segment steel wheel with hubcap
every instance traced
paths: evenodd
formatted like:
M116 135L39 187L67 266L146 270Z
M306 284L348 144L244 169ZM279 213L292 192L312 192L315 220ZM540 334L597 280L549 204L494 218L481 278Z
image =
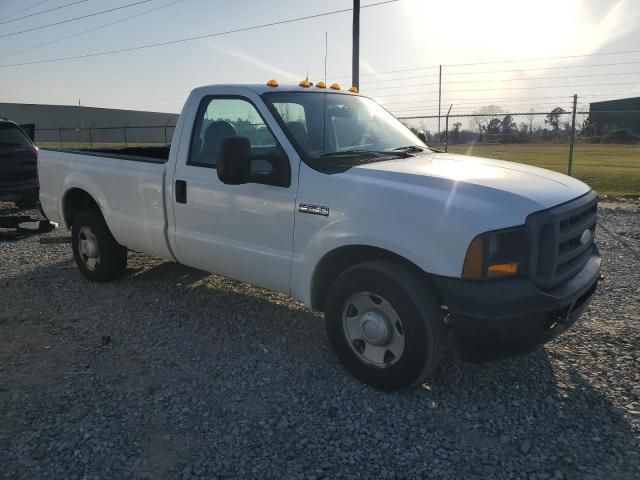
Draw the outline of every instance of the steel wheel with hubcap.
M100 262L100 253L98 241L91 229L87 226L83 226L80 230L79 234L78 247L82 261L88 270L95 271Z
M72 229L72 247L75 259L79 269L86 278L93 281L104 282L112 280L123 274L126 269L127 259L127 250L114 239L100 212L96 210L86 210L79 213L73 218Z
M363 361L379 367L391 366L401 357L405 344L401 320L393 307L383 297L367 292L360 292L351 296L346 302L342 317L344 330L350 345Z
M346 270L336 279L329 289L325 302L325 315L327 332L332 348L343 365L351 374L364 383L385 390L395 390L418 384L435 371L441 359L444 342L444 323L437 299L425 282L420 271L410 266L395 262L379 260L362 263Z

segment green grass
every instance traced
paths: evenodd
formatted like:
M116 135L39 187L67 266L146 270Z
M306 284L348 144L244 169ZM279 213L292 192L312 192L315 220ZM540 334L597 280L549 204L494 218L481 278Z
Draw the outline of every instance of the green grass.
M640 195L640 145L589 144L585 143L577 143L574 148L573 165L573 176L587 183L599 193L613 196L632 195ZM548 169L567 174L568 158L568 144L497 144L495 145L453 145L448 148L449 152L480 156L523 163Z

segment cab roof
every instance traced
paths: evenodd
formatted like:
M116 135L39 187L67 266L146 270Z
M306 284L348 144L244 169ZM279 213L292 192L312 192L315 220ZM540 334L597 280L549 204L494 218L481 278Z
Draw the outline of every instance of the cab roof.
M267 86L266 84L212 84L197 88L245 88L254 92L260 95L264 93L273 92L307 92L312 93L325 92L352 95L359 95L359 93L353 93L348 91L348 87L337 90L327 87L323 88L319 88L315 85L308 87L302 87L296 84L280 84L276 87Z

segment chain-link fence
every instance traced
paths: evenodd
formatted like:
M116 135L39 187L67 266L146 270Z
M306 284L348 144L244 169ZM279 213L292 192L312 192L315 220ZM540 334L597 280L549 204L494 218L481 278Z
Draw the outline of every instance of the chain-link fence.
M486 112L474 114L441 116L401 117L401 121L433 147L447 152L486 157L523 163L553 170L574 176L588 183L601 193L615 195L640 195L640 110L584 112L567 112L561 109L555 109L547 113L520 113Z
M401 121L433 147L447 152L486 157L523 163L570 174L588 183L601 194L620 195L640 195L640 110L574 112L555 109L547 113L505 113L500 111L458 115L400 117ZM128 125L109 127L98 126L47 128L34 129L37 145L55 147L108 147L146 145L169 145L176 125L168 124L152 126Z
M68 127L62 126L58 128L35 128L35 141L38 146L78 148L83 147L107 147L157 145L170 145L175 125L168 123L154 126L142 125L102 126L91 125L84 127Z

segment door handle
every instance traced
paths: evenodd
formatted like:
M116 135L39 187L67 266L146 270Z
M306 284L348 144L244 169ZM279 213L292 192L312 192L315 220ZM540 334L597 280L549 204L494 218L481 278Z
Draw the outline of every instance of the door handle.
M187 186L186 181L182 180L175 180L175 198L177 203L181 203L185 204L187 201Z

